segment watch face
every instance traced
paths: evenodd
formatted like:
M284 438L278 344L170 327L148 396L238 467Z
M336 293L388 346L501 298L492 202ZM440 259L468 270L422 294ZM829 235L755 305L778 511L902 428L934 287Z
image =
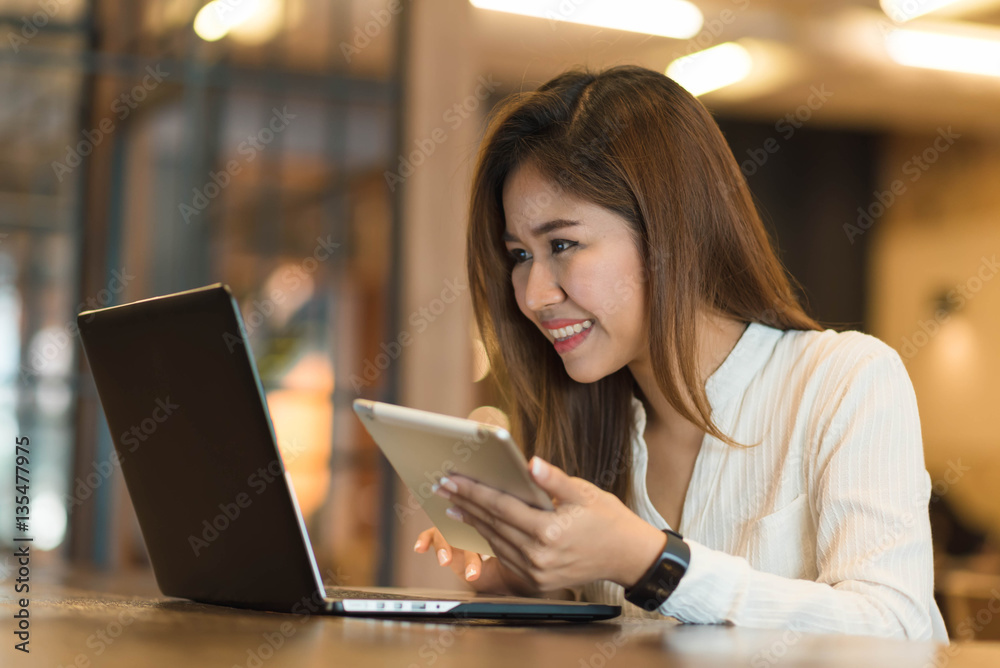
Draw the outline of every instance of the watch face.
M677 586L686 569L679 564L666 559L663 559L660 563L651 580L649 587L665 598L671 594Z
M626 600L648 611L656 610L677 587L688 566L690 551L679 535L668 531L668 541L658 561L642 579L632 588L626 591Z

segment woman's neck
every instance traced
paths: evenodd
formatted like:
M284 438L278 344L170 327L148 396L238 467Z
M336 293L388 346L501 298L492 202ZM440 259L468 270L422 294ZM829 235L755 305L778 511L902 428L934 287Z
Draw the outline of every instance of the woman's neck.
M656 384L648 351L645 358L632 362L629 367L644 396L647 419L647 429L654 429L663 434L671 441L686 441L700 429L682 416L667 400ZM696 328L699 380L703 387L707 380L721 365L731 352L747 327L747 323L722 316L711 316L699 311ZM682 386L681 391L685 393L684 401L693 413L695 404Z

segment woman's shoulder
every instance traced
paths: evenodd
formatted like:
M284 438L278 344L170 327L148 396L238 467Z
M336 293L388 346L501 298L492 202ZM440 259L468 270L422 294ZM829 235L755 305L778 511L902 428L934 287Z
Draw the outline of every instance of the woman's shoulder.
M877 337L860 331L852 330L838 331L830 328L822 330L784 330L776 346L775 354L794 360L809 359L818 360L829 359L862 361L873 357L898 357L898 353L889 345Z
M860 375L874 372L885 373L892 369L905 375L905 369L897 351L877 337L860 331L852 330L838 331L830 328L822 330L785 330L778 339L769 365L775 373L783 375L786 379L795 376L823 379L829 378L846 383Z

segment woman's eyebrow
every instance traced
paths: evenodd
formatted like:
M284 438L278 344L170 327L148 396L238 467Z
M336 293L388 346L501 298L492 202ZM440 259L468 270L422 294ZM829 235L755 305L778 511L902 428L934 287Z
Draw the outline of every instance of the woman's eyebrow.
M532 236L539 237L556 230L581 225L580 221L576 220L556 219L541 224L531 230ZM510 232L505 230L502 237L502 241L518 241Z

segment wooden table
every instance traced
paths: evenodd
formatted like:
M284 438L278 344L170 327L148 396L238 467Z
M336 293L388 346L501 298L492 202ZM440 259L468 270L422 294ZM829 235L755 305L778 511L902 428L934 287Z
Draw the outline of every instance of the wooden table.
M83 667L98 666L189 668L195 666L259 668L327 666L397 666L401 668L496 666L519 668L569 666L577 668L627 667L650 664L666 666L807 666L921 668L995 668L1000 666L1000 643L956 643L946 647L934 643L711 626L678 625L668 620L616 620L584 624L523 624L398 621L372 619L286 615L208 606L160 596L149 573L104 574L69 571L33 573L30 607L30 655L13 650L12 615L17 609L10 579L2 583L0 610L3 666Z

